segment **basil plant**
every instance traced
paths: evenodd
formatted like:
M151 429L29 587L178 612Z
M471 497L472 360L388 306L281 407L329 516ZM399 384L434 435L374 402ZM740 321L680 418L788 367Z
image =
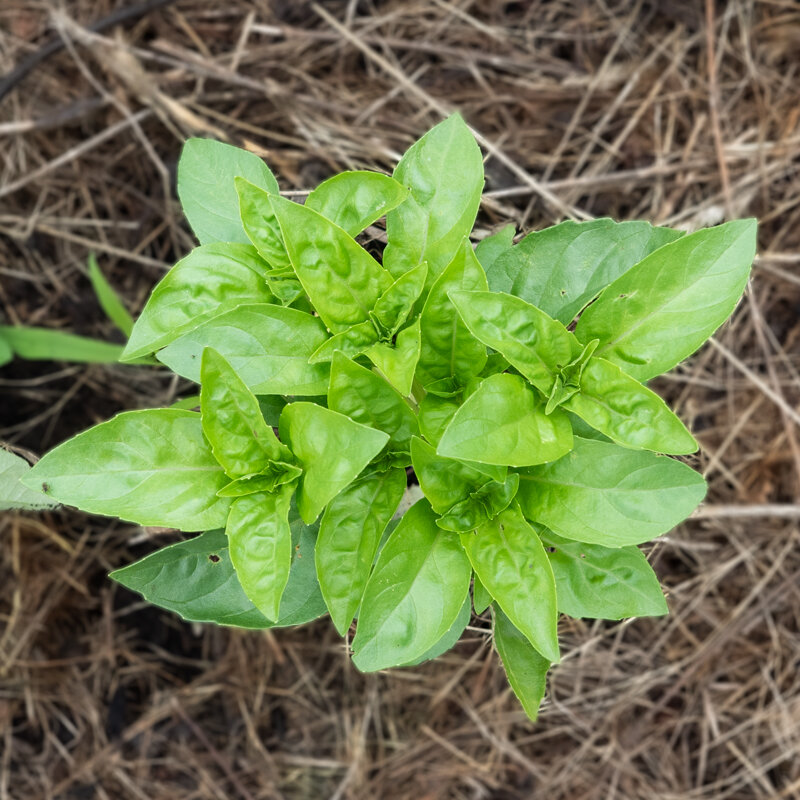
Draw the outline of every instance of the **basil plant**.
M694 436L647 383L695 352L732 312L744 289L755 250L756 222L735 221L689 234L640 222L565 222L515 240L511 225L473 246L469 240L484 186L482 154L464 121L457 114L433 128L404 154L391 177L368 171L347 171L321 183L302 204L283 198L273 174L256 155L212 140L187 141L178 168L178 195L200 245L177 263L155 287L131 333L122 361L153 358L200 386L199 393L170 408L124 412L56 447L20 479L29 490L89 512L194 534L110 575L115 580L187 620L256 629L304 624L327 613L351 648L356 668L365 672L415 664L443 653L457 642L472 616L491 610L493 639L513 689L529 717L536 718L550 665L559 661L558 615L613 620L668 612L657 578L637 546L667 532L689 515L705 496L705 480L677 457L697 451ZM360 245L358 236L385 215L387 243L380 259Z

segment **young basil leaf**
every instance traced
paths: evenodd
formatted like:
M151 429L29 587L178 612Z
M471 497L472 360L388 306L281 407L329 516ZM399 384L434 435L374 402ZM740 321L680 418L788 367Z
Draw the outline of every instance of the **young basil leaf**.
M376 303L371 315L377 327L383 331L387 337L393 336L407 320L424 287L427 274L427 264L423 263L397 278L394 282L381 296Z
M249 243L241 224L238 199L234 182L235 178L240 176L267 191L277 193L279 189L273 174L262 160L254 154L236 147L212 140L192 138L185 143L178 163L177 190L185 216L201 244L216 242L232 242Z
M437 525L442 528L454 532L465 532L474 530L506 509L513 500L517 492L519 483L519 476L515 473L510 473L502 482L491 480L469 494L467 498L451 507L448 511L437 519Z
M235 479L217 492L219 497L239 497L255 493L275 491L279 487L292 482L302 475L302 469L290 462L269 462L262 472L255 474L249 474Z
M679 461L645 451L635 451L610 443L574 437L574 450L557 461L520 472L518 501L526 517L547 527L559 535L569 539L612 547L638 544L652 539L670 530L691 514L705 496L706 484L701 475Z
M469 594L468 594L454 622L444 635L427 651L421 656L411 661L401 665L405 667L416 666L424 662L435 659L442 655L454 647L460 639L469 623L471 616L471 607Z
M325 181L310 193L306 201L305 206L317 212L347 232L353 238L378 219L405 201L408 196L408 190L391 177L370 171L347 171L336 175Z
M270 200L281 229L293 268L318 313L331 332L339 333L358 323L368 321L369 314L380 296L392 284L392 278L375 260L342 229L313 210L274 195Z
M464 322L474 336L488 346L498 351L538 389L547 396L552 389L558 372L581 354L583 348L578 341L562 324L523 300L504 293L451 291L449 295Z
M406 513L381 550L365 590L359 614L357 631L353 644L353 661L359 670L367 672L412 662L426 654L454 624L468 595L471 572L467 558L456 536L441 529L435 524L435 516L429 504L421 499Z
M320 345L309 358L309 363L313 364L331 361L335 352L339 351L348 358L355 358L378 342L378 334L371 320L366 322L357 324L340 333L335 334Z
M617 223L610 219L598 219L584 222L569 221L530 234L486 269L491 289L516 295L566 325L605 287L655 250L683 235L680 231L655 227L646 222L634 221Z
M421 316L421 349L417 372L418 380L426 387L434 381L451 378L461 385L480 373L486 363L487 358L485 345L473 336L459 317L448 295L452 291L485 291L487 287L486 278L468 239L465 238L451 262L435 281L426 300Z
M584 342L597 338L601 342L596 354L621 367L634 378L642 382L669 370L692 353L729 317L740 298L746 284L755 254L757 225L753 218L731 222L685 236L653 253L608 286L593 305L584 312L576 329L576 335Z
M12 351L22 358L30 360L61 360L85 363L115 363L119 360L123 350L122 346L101 341L53 329L23 326L0 326L0 337L6 348Z
M437 514L445 514L455 505L469 497L470 493L478 489L487 482L487 477L476 468L458 461L438 455L433 447L415 436L411 441L411 452L414 471L424 494Z
M307 523L313 522L328 503L359 474L362 470L381 450L390 438L387 434L356 422L341 414L309 402L296 402L286 406L281 415L279 428L281 440L289 446L304 472L298 491L298 506L302 519Z
M242 178L236 178L235 187L238 196L239 212L245 233L260 255L269 265L275 278L293 277L292 266L284 241L282 233L271 202L271 197L276 195Z
M550 661L542 656L537 651L497 604L493 604L493 622L494 644L503 664L509 683L529 719L535 722L538 716L538 712L546 687L546 675L550 666Z
M56 500L92 513L118 517L135 523L194 531L224 526L231 500L215 495L229 481L215 458L203 434L200 414L170 408L125 412L66 441L45 455L22 480L25 485L36 490L46 489L46 494Z
M461 540L476 574L499 606L542 656L553 662L559 661L556 595L553 573L541 542L535 531L524 519L518 507L514 504L492 520L486 523L473 533L461 533Z
M477 574L473 574L473 607L476 615L482 615L492 602L491 596L481 582Z
M322 517L315 553L316 566L322 592L334 624L341 636L345 635L360 604L382 535L401 501L406 485L405 470L396 468L380 473L376 473L360 478L341 491L328 505Z
M548 550L548 555L555 578L559 611L575 618L604 619L616 620L629 617L660 616L668 613L668 608L656 576L642 552L634 546L612 548L570 541L545 531L541 537Z
M247 303L271 303L274 299L263 279L268 267L251 245L219 243L200 246L176 264L155 287L135 324L122 356L122 361L130 361L154 352L210 319Z
M31 468L26 460L0 447L0 511L9 509L30 510L38 510L52 508L57 504L50 499L40 489L29 488L21 483L21 478L29 472Z
M266 618L274 622L278 620L281 599L288 580L291 562L291 534L288 518L293 486L286 485L276 492L263 492L239 497L232 503L226 529L230 550L230 558L245 594Z
M94 253L90 253L88 260L88 275L96 296L105 314L123 334L126 338L130 336L134 323L130 314L98 266Z
M428 393L420 402L418 413L418 421L422 435L433 445L437 446L444 431L459 407L459 400L452 398L443 398Z
M267 273L266 278L266 282L269 289L275 296L282 305L287 306L294 304L300 305L304 301L305 297L303 288L299 281L294 278L278 276ZM299 310L308 311L308 308L301 308Z
M281 603L279 620L273 623L261 614L246 596L237 577L230 559L228 538L222 530L209 531L186 541L167 546L139 561L111 573L109 577L157 606L176 613L187 621L216 623L221 625L257 629L303 624L317 618L326 611L316 578L313 559L316 534L313 528L304 525L295 514L291 522L292 540L292 563L288 581Z
M224 356L249 388L257 394L280 394L306 396L325 394L329 379L328 364L310 365L307 359L328 336L320 319L307 313L279 306L259 304L242 306L210 320L174 341L157 354L158 359L176 373L199 383L202 351L211 346Z
M496 232L484 238L476 245L475 254L487 276L494 271L494 265L502 256L512 249L516 229L513 224L508 224ZM507 291L504 289L499 289L492 287L492 291Z
M338 351L332 359L328 401L329 408L358 422L389 434L389 448L398 451L409 451L411 437L419 434L417 418L406 400L380 376L348 359Z
M544 404L537 399L520 376L508 374L497 374L484 379L480 386L457 411L442 436L436 451L443 456L482 463L520 467L552 461L569 452L572 446L572 429L566 414L557 409L549 416L545 414Z
M290 451L278 441L271 427L266 424L256 398L226 360L212 348L206 348L202 353L201 374L201 406L203 430L217 460L231 478L239 478L264 471L270 462L291 461L292 457Z
M418 317L413 323L399 332L396 337L394 345L383 342L379 342L367 349L364 353L380 371L384 374L391 385L403 396L410 396L412 387L414 375L420 352L420 321Z
M428 261L428 282L429 286L449 263L466 235L470 234L477 212L484 183L482 156L472 133L459 115L454 114L430 130L405 153L393 173L395 179L411 190L409 198L397 208L387 214L387 245L384 255L384 265L396 278L424 261Z
M562 406L567 410L572 411L593 427L620 445L636 449L644 449L673 454L688 454L696 451L699 445L676 415L670 410L659 396L622 371L619 367L601 358L592 357L586 365L580 379L580 391L568 399Z

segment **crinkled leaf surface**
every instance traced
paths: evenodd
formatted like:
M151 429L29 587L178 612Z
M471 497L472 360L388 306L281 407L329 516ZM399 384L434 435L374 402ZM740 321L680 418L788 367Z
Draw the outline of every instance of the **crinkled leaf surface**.
M279 222L293 268L318 313L331 332L338 333L355 324L366 321L378 298L392 283L392 277L344 230L311 209L276 196L271 198L272 207Z
M262 189L276 194L279 190L275 178L265 163L256 155L236 147L208 139L192 138L185 143L178 163L177 190L184 213L201 244L216 242L232 242L249 243L240 219L238 198L234 182L236 176L241 176Z
M486 378L457 411L442 436L436 451L444 456L483 463L520 467L552 461L567 453L572 446L572 429L565 413L557 409L549 415L545 415L544 406L520 376L508 374L498 374Z
M513 505L473 533L463 533L460 537L473 568L483 584L499 606L542 656L554 662L559 660L557 629L557 612L555 583L549 561L539 538L531 526L526 522L517 506Z
M21 478L29 472L31 466L24 459L0 447L0 510L14 509L25 510L38 510L52 507L57 504L41 491L22 485Z
M280 227L270 200L276 194L242 178L236 178L235 187L238 196L239 212L244 230L249 240L271 269L271 277L280 278L293 277L291 264Z
M546 676L551 663L539 653L499 607L495 604L493 608L493 622L494 644L503 664L511 688L531 721L536 721L540 705L546 689Z
M560 369L573 361L583 349L576 338L559 322L525 301L507 294L491 292L476 292L450 291L450 297L464 322L475 337L501 354L538 389L547 396L550 392Z
M548 531L542 535L542 541L548 548L548 555L555 578L559 611L575 618L619 619L642 616L660 616L668 613L668 608L656 576L642 552L634 546L610 548L595 544L580 543L561 538Z
M652 539L670 530L691 514L705 496L706 484L701 475L679 461L645 451L635 451L609 443L575 437L573 450L558 461L521 471L518 500L526 517L545 526L564 538L612 547L638 544Z
M305 206L317 212L328 219L354 237L378 219L401 204L408 197L408 190L391 177L370 171L345 171L326 180L310 193L306 201Z
M263 279L268 267L251 245L223 243L215 243L198 247L174 266L155 287L135 325L123 355L123 360L130 360L153 353L204 322L244 304L257 303L270 303L274 298Z
M393 336L407 320L424 287L427 274L427 263L422 263L396 279L393 283L381 296L376 303L371 315L379 328L389 336Z
M515 295L536 306L565 325L605 287L655 250L681 236L683 232L653 226L642 221L615 222L609 218L581 222L568 221L530 234L486 268L490 289Z
M485 345L473 336L462 320L449 297L450 291L485 291L487 287L486 278L468 239L464 239L452 260L432 285L421 315L421 352L416 375L424 387L440 379L451 378L463 386L469 379L479 374L486 364L487 357Z
M575 333L584 343L596 338L601 341L596 354L619 366L636 379L644 381L669 370L696 350L730 315L744 290L755 254L757 226L754 218L730 222L685 236L653 253L608 286L594 304L581 316Z
M402 330L397 335L394 344L379 342L367 349L365 353L375 366L384 374L391 385L403 396L410 395L415 371L420 352L420 321L418 317L413 323Z
M509 473L504 481L490 480L474 491L464 500L456 504L437 520L437 524L444 529L456 532L464 532L474 530L506 509L513 500L517 492L519 483L519 476L515 473Z
M328 505L322 517L315 555L321 589L334 624L341 635L345 635L360 604L382 535L398 506L406 486L405 470L396 468L380 473L374 473L358 479L340 492Z
M346 330L331 336L320 345L309 358L309 362L313 364L332 360L335 352L339 351L349 358L354 358L365 351L378 342L378 334L372 321L368 321L351 326Z
M646 449L664 453L685 454L695 452L698 446L694 438L677 416L670 410L659 396L625 373L616 365L597 357L592 357L585 366L580 379L580 391L564 402L563 408L576 414L594 428L622 446L638 449Z
M324 394L329 380L328 364L309 365L308 358L328 336L320 319L304 312L279 306L258 304L242 306L210 320L176 340L158 353L159 360L180 375L199 383L202 352L207 347L212 347L223 355L249 388L256 394L280 394L306 396Z
M338 352L332 360L330 383L328 393L328 407L360 423L382 431L389 435L390 448L401 451L409 451L411 437L419 434L417 418L406 400L382 378L370 370L357 364Z
M211 348L206 348L202 356L201 379L201 406L203 429L217 460L231 478L239 478L261 472L266 469L270 461L291 460L291 455L287 448L278 441L271 427L267 425L261 413L259 402L223 356Z
M412 662L426 654L454 624L468 594L471 573L469 562L456 536L439 528L435 523L435 516L429 504L421 499L407 512L382 549L366 587L360 611L356 636L353 642L353 661L360 670L366 672Z
M287 405L281 415L279 430L281 441L289 446L304 472L298 491L298 506L302 519L309 523L314 521L328 502L347 486L380 451L390 438L387 434L356 422L336 412L309 402L296 402Z
M203 433L200 415L194 412L174 409L158 409L125 412L66 441L45 455L25 477L24 484L38 490L46 483L48 497L89 512L118 517L135 523L195 531L224 526L231 500L217 497L216 492L229 481L215 458Z
M288 518L293 486L283 486L279 491L250 494L235 499L231 506L226 528L230 549L230 557L242 588L249 599L267 619L274 622L278 620L281 599L288 580L291 561L291 534Z
M398 164L393 174L396 180L410 189L410 196L403 204L387 214L387 245L384 255L384 264L393 275L399 276L424 261L428 262L429 271L428 280L429 285L449 264L465 236L469 235L477 213L484 182L482 157L474 137L460 116L455 114L436 126L410 147Z

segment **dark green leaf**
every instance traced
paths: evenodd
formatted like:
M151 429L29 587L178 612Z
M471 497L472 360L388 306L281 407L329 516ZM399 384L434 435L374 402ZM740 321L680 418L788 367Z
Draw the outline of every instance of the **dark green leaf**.
M491 596L481 582L477 574L473 574L473 606L476 615L482 615L492 602Z

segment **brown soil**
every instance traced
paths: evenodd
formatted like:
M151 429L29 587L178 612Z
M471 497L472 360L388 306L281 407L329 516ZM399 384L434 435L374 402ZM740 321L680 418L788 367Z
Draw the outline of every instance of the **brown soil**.
M582 3L452 0L390 1L178 0L93 34L88 26L131 2L68 0L57 15L46 0L5 0L0 6L0 71L8 73L54 38L65 46L37 63L0 103L0 313L7 321L48 326L111 339L117 335L96 306L85 272L90 249L135 313L165 269L193 245L174 193L174 169L185 136L212 136L247 146L267 158L286 190L304 190L341 168L390 169L399 153L450 109L459 109L490 145L480 235L509 219L528 231L570 215L642 218L692 228L747 214L760 217L760 255L746 299L709 347L656 385L697 433L703 449L693 461L711 483L706 510L652 547L652 561L669 594L670 617L614 623L562 621L563 662L554 672L539 724L529 724L509 692L481 619L454 651L433 664L366 677L357 673L328 622L263 635L187 625L108 582L106 571L151 551L173 535L73 513L4 516L0 522L0 800L307 798L730 800L800 797L800 596L798 403L800 399L800 7L789 0ZM37 454L120 409L166 404L190 387L155 368L16 362L0 373L0 440Z

